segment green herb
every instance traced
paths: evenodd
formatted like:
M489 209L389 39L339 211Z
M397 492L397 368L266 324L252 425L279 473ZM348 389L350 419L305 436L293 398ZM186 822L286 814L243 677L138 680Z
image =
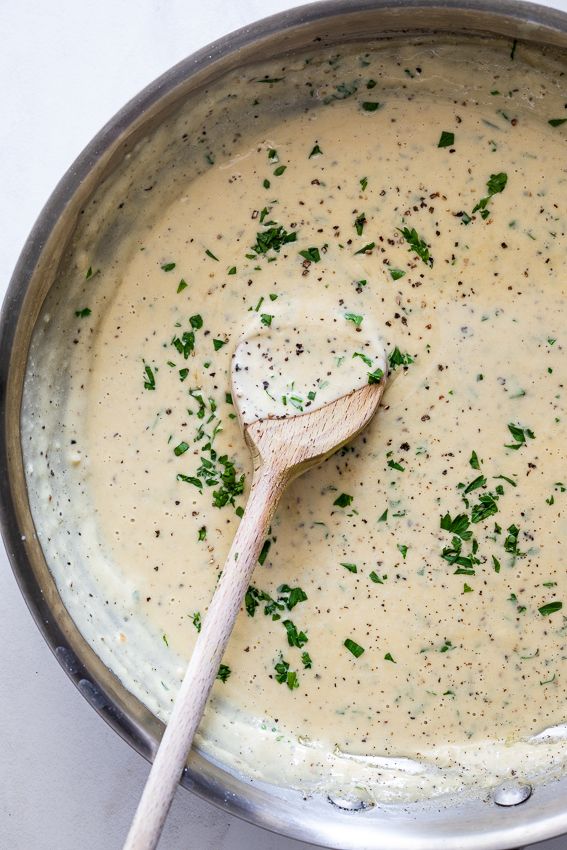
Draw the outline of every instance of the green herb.
M206 540L207 535L207 531L206 526L204 526L198 529L198 541L202 541Z
M154 373L150 366L146 365L144 370L145 372L144 388L148 390L155 390L156 386Z
M296 241L298 232L294 231L289 232L281 225L269 227L266 231L256 233L256 244L250 249L256 253L248 257L254 259L254 255L259 255L266 254L270 249L278 253L283 245Z
M406 275L406 272L402 270L395 268L391 268L390 266L389 271L391 276L394 281L400 279Z
M399 366L407 366L414 362L414 358L407 353L402 353L397 346L390 354L388 358L389 365L392 370L394 370Z
M201 315L197 314L190 317L189 321L192 328L197 330L203 328L203 320Z
M397 663L394 659L390 652L389 652L385 654L384 659L385 660L393 663Z
M463 594L473 592L473 589L466 583L464 583L463 592Z
M500 561L493 555L492 554L492 559L494 571L499 574L501 568Z
M260 316L261 323L266 326L271 326L274 315L263 313Z
M366 253L374 249L376 243L372 242L365 245L361 248L353 253L355 254L353 255L357 255Z
M301 658L303 665L305 669L311 669L312 665L312 660L308 652L304 651L301 656Z
M342 566L352 573L357 573L357 568L356 564L350 563L345 563L341 562L341 566Z
M372 571L369 575L369 577L374 583L383 584L387 577L385 574L382 578L375 572L377 571Z
M175 456L180 456L186 452L189 448L189 445L184 441L183 441L174 448L174 452Z
M264 179L263 182L263 186L265 189L269 189L271 185L270 181L268 179Z
M469 460L469 463L472 468L476 470L480 470L480 463L476 452L474 451L473 451Z
M404 560L406 559L407 552L408 550L408 546L406 545L401 544L397 544L397 548L400 552L401 553Z
M231 668L224 664L221 664L218 671L216 678L220 680L221 682L226 683L227 679L231 676Z
M513 524L507 528L508 534L504 542L504 548L506 552L516 557L523 555L519 550L518 545L519 528Z
M344 646L358 659L365 651L363 647L358 644L353 640L349 638L344 641Z
M517 39L513 39L510 55L510 59L513 61L514 60L517 46Z
M306 634L302 631L298 632L296 627L291 620L284 620L283 623L287 633L288 644L301 649L308 640Z
M275 168L273 172L274 176L278 177L282 175L288 167L285 165L280 165Z
M470 540L472 536L472 531L469 530L470 523L466 514L462 514L456 515L453 519L448 513L441 517L440 528L460 537L464 541Z
M236 496L242 494L244 490L244 474L237 476L236 470L233 462L229 460L228 456L224 455L218 458L218 464L223 467L220 477L221 486L219 490L213 491L213 506L221 508L228 503L234 506Z
M264 543L258 557L258 563L263 566L265 562L271 546L271 542L268 538Z
M204 253L212 259L218 262L220 260L208 249L206 249Z
M490 214L487 206L492 197L497 194L503 192L507 184L508 176L503 171L495 174L491 174L487 182L487 190L488 194L478 202L472 210L472 215L478 211L484 221ZM462 215L462 223L467 224L473 219L464 213Z
M367 378L368 376L368 384L375 384L380 382L384 376L383 369L377 368L373 371L368 373Z
M323 153L318 143L316 143L312 149L310 153L308 158L312 158L312 157L320 155Z
M360 213L354 221L354 225L356 232L359 236L363 234L364 227L367 221L366 218L365 213Z
M176 349L178 353L183 355L184 359L188 359L189 356L194 349L195 345L195 335L193 331L188 332L184 332L181 337L174 337L171 343Z
M553 601L542 606L538 608L539 613L543 616L549 616L554 613L562 609L563 605L561 601Z
M349 313L344 314L344 318L348 321L352 322L356 327L360 327L363 321L363 316L357 314Z
M290 612L297 604L307 600L307 594L299 587L293 588L286 584L278 586L278 602L282 602Z
M162 270L166 272L172 271L176 267L176 263L174 262L170 262L163 264L161 267Z
M252 82L259 83L264 83L273 84L281 81L286 78L282 77L283 78L275 78L263 77L265 78L260 78L252 81Z
M403 227L405 228L396 228L403 236L409 247L408 251L413 251L424 263L433 266L433 258L431 257L429 247L425 241L421 239L414 228Z
M195 612L191 617L193 624L199 634L200 630L201 632L202 624L201 616L200 612Z
M296 672L289 670L289 663L280 656L280 661L276 663L274 668L276 672L276 681L281 684L287 684L288 688L292 690L299 687L299 683Z
M404 472L405 468L399 463L391 459L390 458L387 462L387 466L398 471Z
M176 475L176 480L192 484L202 491L203 485L202 481L198 478L194 476L189 476L180 473Z
M453 132L446 131L442 131L438 144L438 148L451 147L454 143L455 138Z
M184 289L188 287L188 285L184 279L181 279L178 285L177 290L177 294L181 293Z
M335 86L335 91L326 97L323 102L327 105L335 100L343 100L355 94L358 88L358 82L356 80L350 83L341 83Z
M387 520L388 514L388 509L386 509L378 519L378 522L384 522Z
M369 112L374 112L381 108L382 104L378 102L364 101L360 104L363 110Z
M84 318L90 316L92 312L90 308L86 307L85 308L75 311L75 316L80 318Z
M359 181L361 188L362 191L366 190L368 183L368 179L365 177L364 177L359 180Z
M307 249L300 251L299 254L307 260L311 262L319 263L320 259L320 250L316 247L311 247Z
M343 508L348 507L353 501L353 496L343 493L333 502L333 505Z
M558 119L550 119L547 123L553 127L557 127L560 126L566 122L567 122L567 118L562 118Z
M372 360L361 352L355 352L352 356L353 360L355 358L360 358L365 364L366 365L370 367L372 366Z
M479 503L473 506L471 513L471 521L476 524L477 523L483 521L492 515L498 512L498 507L496 501L497 497L490 493L484 493L479 496Z
M507 427L516 443L512 444L508 444L504 446L510 449L517 450L523 446L527 442L527 438L534 439L536 434L530 429L521 427L510 422Z
M220 350L226 343L226 341L224 340L217 339L213 339L213 344L215 352L216 351Z

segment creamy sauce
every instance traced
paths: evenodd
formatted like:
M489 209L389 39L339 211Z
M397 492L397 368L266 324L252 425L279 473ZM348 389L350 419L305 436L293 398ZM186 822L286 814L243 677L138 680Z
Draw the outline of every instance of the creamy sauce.
M563 65L524 46L425 41L420 44L355 47L254 69L210 90L131 153L118 176L87 209L64 275L47 303L30 358L23 421L28 480L38 534L66 605L89 642L128 687L162 718L167 715L243 508L251 471L230 391L230 362L238 342L242 381L235 388L248 420L293 410L339 395L353 367L363 384L377 367L385 344L391 373L381 409L363 436L291 486L281 502L230 645L201 730L201 748L244 773L308 790L344 789L382 800L411 800L493 783L508 775L549 776L565 767L567 585L562 557L567 533L565 304L567 99Z

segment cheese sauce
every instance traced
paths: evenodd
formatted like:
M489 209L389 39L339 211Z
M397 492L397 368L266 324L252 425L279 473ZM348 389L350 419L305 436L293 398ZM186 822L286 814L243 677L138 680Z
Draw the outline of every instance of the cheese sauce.
M201 728L199 744L205 751L249 775L311 791L337 789L382 800L413 800L496 782L513 772L531 779L564 769L567 586L563 556L567 527L565 304L567 86L560 61L520 44L424 39L419 43L347 48L250 69L210 88L129 153L117 176L87 207L61 278L47 301L30 356L23 415L24 451L36 529L63 598L86 639L129 689L164 719L169 711L245 503L251 467L231 396L230 362L240 339L235 390L245 421L309 409L389 368L390 375L381 408L367 430L350 445L291 485L274 519Z

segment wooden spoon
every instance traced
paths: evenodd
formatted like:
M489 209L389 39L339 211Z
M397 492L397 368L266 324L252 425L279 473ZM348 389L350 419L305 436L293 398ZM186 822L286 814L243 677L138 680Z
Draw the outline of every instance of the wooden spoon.
M385 375L379 383L367 384L313 411L282 418L269 418L242 425L246 441L253 457L254 473L248 501L199 635L125 843L124 850L152 850L156 847L178 783L184 770L192 743L225 650L278 502L290 481L329 456L362 431L378 408L385 386Z

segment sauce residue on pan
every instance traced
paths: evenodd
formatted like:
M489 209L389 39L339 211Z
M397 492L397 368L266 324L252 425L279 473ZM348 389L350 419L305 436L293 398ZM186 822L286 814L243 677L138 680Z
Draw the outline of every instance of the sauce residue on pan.
M415 800L495 782L510 775L549 776L565 767L567 583L562 559L567 535L565 293L567 117L563 65L552 54L504 42L423 40L317 53L235 73L174 115L134 150L86 209L63 273L46 303L30 355L22 420L26 469L37 532L62 598L87 640L132 692L165 719L245 503L251 469L230 393L230 361L238 341L247 336L254 365L266 361L263 382L242 387L247 419L296 411L340 393L346 358L365 381L382 363L375 342L386 345L390 378L379 414L360 438L290 487L273 522L201 729L201 748L247 774L311 791L359 787L378 800ZM292 364L279 359L281 333L293 347Z

